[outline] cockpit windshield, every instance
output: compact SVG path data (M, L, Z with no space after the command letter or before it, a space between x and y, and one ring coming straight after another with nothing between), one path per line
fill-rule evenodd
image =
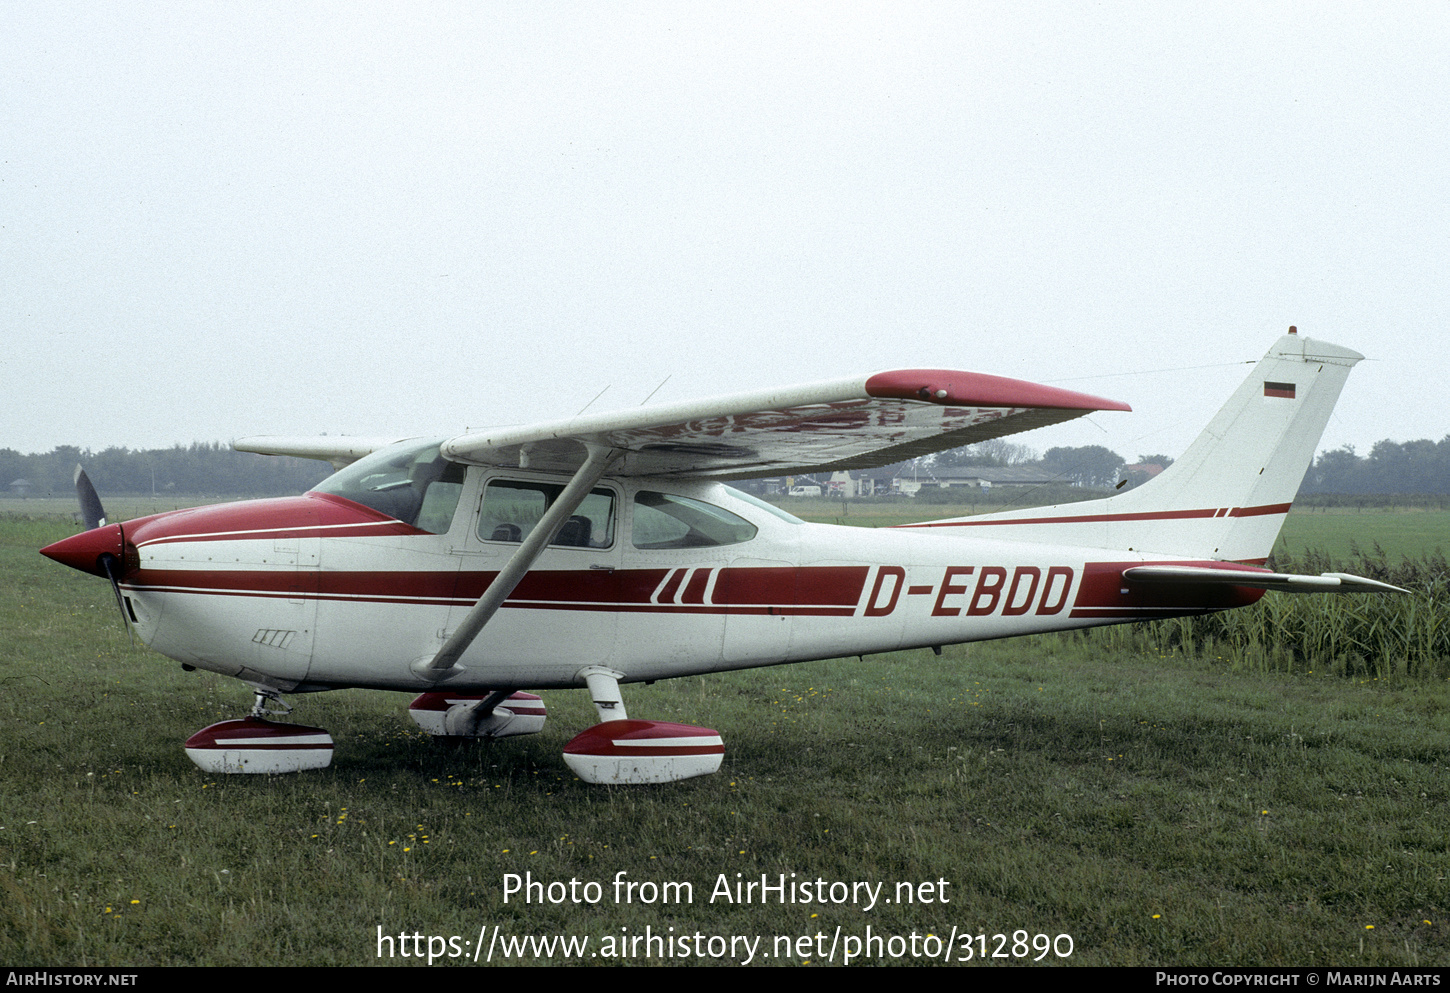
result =
M346 467L314 487L314 491L335 495L366 506L426 532L440 534L449 531L461 494L467 467L447 460L440 453L441 439L421 441L414 439L379 450Z

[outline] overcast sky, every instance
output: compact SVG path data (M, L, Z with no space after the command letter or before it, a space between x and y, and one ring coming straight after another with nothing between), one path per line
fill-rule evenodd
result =
M954 367L1047 382L1130 402L1135 410L1012 438L1027 445L1104 444L1124 454L1179 453L1286 326L1364 352L1321 447L1450 434L1445 327L1450 231L1450 4L702 3L47 3L7 4L0 67L0 447L42 452L60 444L144 448L268 433L428 434L571 415L608 387L590 410L636 406L668 376L661 402L904 366Z

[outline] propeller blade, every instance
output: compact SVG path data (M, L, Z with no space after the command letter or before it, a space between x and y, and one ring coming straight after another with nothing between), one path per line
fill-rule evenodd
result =
M118 571L115 555L105 554L100 557L100 563L111 583L117 604L132 644L135 643L134 633L119 583Z
M82 467L78 464L75 469L74 480L83 518L89 531L107 524L106 514L95 489ZM119 583L119 570L115 555L107 553L100 556L99 562L112 586L117 605L128 633L134 646L134 635Z
M89 531L106 524L106 515L95 489L82 467L78 464L75 469L74 480L83 518Z

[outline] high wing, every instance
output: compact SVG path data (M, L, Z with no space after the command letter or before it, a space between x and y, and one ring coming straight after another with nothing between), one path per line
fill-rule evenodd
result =
M909 369L807 385L627 411L587 415L559 421L470 432L446 441L443 455L459 462L573 473L583 465L590 447L614 451L610 475L707 477L726 480L814 471L869 468L1069 420L1099 410L1131 410L1127 404L1066 390L995 376L951 370Z
M391 436L375 437L325 436L255 436L234 441L232 447L237 451L276 456L288 456L328 461L336 471L365 456L408 438Z

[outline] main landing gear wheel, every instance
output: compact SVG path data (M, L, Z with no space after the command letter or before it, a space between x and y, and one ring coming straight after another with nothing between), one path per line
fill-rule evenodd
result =
M594 666L580 672L589 688L601 722L576 736L564 747L564 760L581 780L595 784L640 784L669 782L718 772L724 755L723 740L716 730L682 724L628 719L617 683L622 674Z
M247 718L224 721L208 726L190 737L185 744L186 755L202 770L211 773L275 774L325 768L331 763L334 745L326 729L267 721L263 715L288 713L291 709L274 690L257 687L253 710Z

